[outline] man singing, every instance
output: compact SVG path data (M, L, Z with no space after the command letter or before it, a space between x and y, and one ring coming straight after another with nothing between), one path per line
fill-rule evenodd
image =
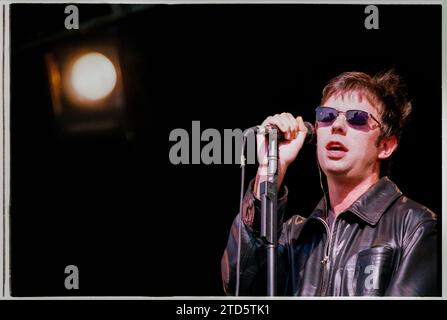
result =
M324 196L307 219L297 215L282 223L288 195L287 188L281 185L288 167L296 158L303 145L307 130L300 116L296 118L289 113L278 114L267 118L262 125L276 125L284 134L284 140L278 144L278 222L279 230L277 290L279 295L316 296L440 296L437 265L437 226L436 215L427 208L404 196L398 188L388 177L381 174L384 166L398 146L402 131L411 111L411 106L398 75L391 71L373 76L358 72L346 72L331 80L323 90L321 104L316 109L317 156L319 169L323 171L326 178L323 184ZM250 184L244 198L241 215L242 223L239 289L239 295L266 295L266 259L264 243L259 236L260 222L260 183L267 179L267 161L265 155L265 138L258 136L258 154L261 160L256 177ZM237 278L239 217L235 218L222 261L222 274L225 292L229 294L235 294Z

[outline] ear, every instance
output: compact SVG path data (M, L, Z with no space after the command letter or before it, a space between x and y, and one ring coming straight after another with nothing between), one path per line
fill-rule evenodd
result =
M397 139L396 136L389 136L391 137L386 137L381 140L378 147L379 151L378 158L382 160L389 158L396 149L398 145Z

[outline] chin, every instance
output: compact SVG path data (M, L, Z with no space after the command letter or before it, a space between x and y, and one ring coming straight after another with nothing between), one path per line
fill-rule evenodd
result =
M335 177L346 177L349 171L350 170L344 170L338 169L336 170L327 170L326 175L329 175Z
M341 164L335 164L331 163L333 164L325 164L327 165L323 168L322 166L322 168L326 175L339 176L347 175L349 173L350 169L349 167L340 163Z

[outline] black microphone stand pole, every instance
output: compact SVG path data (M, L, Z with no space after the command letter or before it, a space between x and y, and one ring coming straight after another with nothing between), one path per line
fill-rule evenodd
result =
M261 208L261 238L263 239L266 246L267 268L267 296L275 296L277 293L277 247L278 243L277 236L277 180L278 158L278 133L277 129L273 129L269 132L268 155L268 167L267 180L262 182L260 186Z

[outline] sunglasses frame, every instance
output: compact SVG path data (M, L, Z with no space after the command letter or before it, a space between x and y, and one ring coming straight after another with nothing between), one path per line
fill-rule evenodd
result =
M325 106L318 106L315 110L316 113L318 110L318 109L322 108L334 110L336 112L336 116L333 121L329 122L320 121L316 120L319 122L326 123L332 123L337 119L340 114L345 114L345 118L347 112L352 112L350 111L365 113L376 122L379 126L380 129L382 126L382 125L372 114L365 111L356 109L352 109L345 111L340 111L334 108ZM348 121L347 117L346 119L347 123L351 125L355 125L357 124L352 124ZM366 124L367 123L363 124L366 125Z

